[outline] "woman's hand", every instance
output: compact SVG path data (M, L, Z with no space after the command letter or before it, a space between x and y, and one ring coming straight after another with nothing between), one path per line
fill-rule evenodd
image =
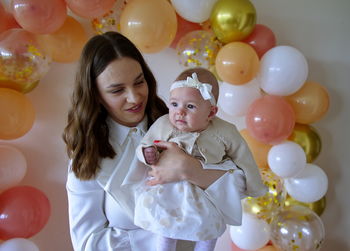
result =
M207 170L203 169L201 164L199 160L191 156L186 153L181 149L175 143L162 141L155 141L155 145L159 148L163 150L161 154L157 163L151 166L151 170L148 175L155 177L146 184L151 185L161 184L186 180L204 189L206 188L224 174L226 172L219 170Z

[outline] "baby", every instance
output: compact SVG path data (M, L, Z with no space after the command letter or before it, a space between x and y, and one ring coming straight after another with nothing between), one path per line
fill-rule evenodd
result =
M228 192L225 187L218 189L222 194L223 201L215 203L209 194L187 181L151 186L142 186L137 190L135 210L135 224L149 231L159 234L157 250L175 250L177 239L196 241L195 250L209 251L214 249L217 238L222 235L226 228L226 224L235 225L241 225L242 210L240 200L247 196L262 196L266 191L259 173L258 168L246 143L237 130L235 126L216 117L217 109L216 103L219 89L217 80L211 72L203 68L196 68L183 71L172 85L170 91L169 114L163 116L156 121L147 132L137 149L137 157L143 162L149 165L157 163L159 156L159 151L153 144L154 140L159 140L175 142L185 151L198 159L204 164L203 168L223 170L230 172L232 181L237 186ZM233 165L228 168L223 165L216 165L231 159L237 166Z

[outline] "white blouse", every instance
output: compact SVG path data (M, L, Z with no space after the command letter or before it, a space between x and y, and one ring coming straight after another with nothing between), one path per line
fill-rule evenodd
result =
M135 157L135 150L146 130L147 120L143 120L137 127L132 128L123 126L110 120L108 121L110 130L110 142L118 155L113 159L107 158L102 160L101 165L101 170L96 179L87 181L78 180L74 173L69 170L66 186L68 197L70 230L72 243L75 251L110 251L114 250L121 251L127 250L138 251L153 251L155 247L155 235L138 227L133 224L134 194L135 183L148 174L144 171L137 174L129 172L134 165L144 165ZM227 191L236 186L230 177L233 173L227 172L204 191L210 199L216 205L227 204L230 199L230 195L222 192L223 187L227 187ZM189 242L179 241L176 249L184 251L193 249L193 244ZM221 212L224 215L229 214L223 208ZM233 162L228 163L224 163L232 168ZM138 170L146 170L146 168L135 168Z

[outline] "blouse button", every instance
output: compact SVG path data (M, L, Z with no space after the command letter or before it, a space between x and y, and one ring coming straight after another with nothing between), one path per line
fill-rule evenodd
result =
M234 169L229 169L228 171L229 173L233 173L234 171Z

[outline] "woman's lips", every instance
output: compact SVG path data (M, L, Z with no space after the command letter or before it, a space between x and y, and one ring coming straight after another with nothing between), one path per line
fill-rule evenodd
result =
M129 112L136 113L137 113L141 111L142 111L143 105L142 103L139 104L134 106L126 110Z

